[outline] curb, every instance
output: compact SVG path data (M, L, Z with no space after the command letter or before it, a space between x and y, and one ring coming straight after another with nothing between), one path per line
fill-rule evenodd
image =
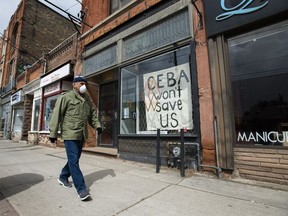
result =
M5 198L1 192L0 193L0 215L3 216L19 216L18 212L17 212L9 202L6 198L5 200Z

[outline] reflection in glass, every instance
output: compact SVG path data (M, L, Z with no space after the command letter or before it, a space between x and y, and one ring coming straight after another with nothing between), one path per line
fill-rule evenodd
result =
M237 144L272 145L288 146L288 93L287 89L288 71L288 22L278 23L278 24L260 29L228 40L230 66L234 104L234 109L236 136Z
M15 108L14 111L14 119L13 132L20 132L22 131L23 117L23 109L21 108Z
M148 131L147 129L146 106L144 102L143 93L145 92L144 79L145 74L151 73L165 69L171 68L175 66L181 65L189 62L190 51L189 47L185 47L180 49L137 63L126 67L121 70L121 93L120 132L122 134L149 134L154 132L152 130ZM161 132L168 134L178 133L178 130L169 130ZM188 97L191 97L191 90ZM192 133L192 130L189 130L188 133Z
M34 101L34 109L33 109L34 111L32 119L32 130L34 131L38 131L39 120L40 114L40 104L41 100L39 99L38 99Z
M50 130L49 129L49 122L51 118L53 109L54 109L55 104L57 99L59 95L56 95L49 97L44 100L44 120L43 118L44 124L42 129L46 131Z

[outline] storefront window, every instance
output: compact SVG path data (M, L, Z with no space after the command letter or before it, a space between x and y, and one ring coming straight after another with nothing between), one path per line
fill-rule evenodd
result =
M2 112L1 127L1 131L3 131L4 135L5 138L8 134L8 124L10 113L10 103L5 103L7 104L2 105Z
M169 134L178 133L178 130L182 128L187 129L188 132L192 132L193 128L192 107L191 80L189 63L190 47L186 47L149 59L126 67L121 70L121 109L120 134L155 134L158 128L165 134Z
M283 22L232 38L228 40L231 77L232 82L234 114L235 118L236 140L237 144L267 145L288 146L288 93L287 89L288 71L288 51L287 47L288 41L288 22Z
M41 100L39 99L38 99L34 100L33 114L32 119L32 130L34 131L38 131L39 120L40 114L40 104Z
M55 95L47 98L45 98L44 103L44 124L42 130L48 131L49 129L49 122L51 118L52 114L52 112L54 108L56 101L59 96L60 95Z
M20 132L22 131L23 117L23 109L21 108L15 108L14 111L14 117L13 121L14 119L13 131L16 132Z

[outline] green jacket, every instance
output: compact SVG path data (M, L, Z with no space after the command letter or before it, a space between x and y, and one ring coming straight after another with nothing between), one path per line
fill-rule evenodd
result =
M58 137L57 136L60 124L61 138L64 140L80 140L84 138L85 141L88 137L87 122L95 129L101 127L101 123L98 119L96 112L91 103L89 98L85 95L82 97L73 89L58 98L55 104L49 124L50 137L54 138Z

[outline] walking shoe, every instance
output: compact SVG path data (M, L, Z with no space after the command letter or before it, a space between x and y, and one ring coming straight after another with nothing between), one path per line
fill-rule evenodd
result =
M78 193L78 197L83 201L91 197L91 196L88 191L83 191Z
M62 179L58 178L58 183L63 186L63 187L68 188L72 187L72 184L67 180Z

